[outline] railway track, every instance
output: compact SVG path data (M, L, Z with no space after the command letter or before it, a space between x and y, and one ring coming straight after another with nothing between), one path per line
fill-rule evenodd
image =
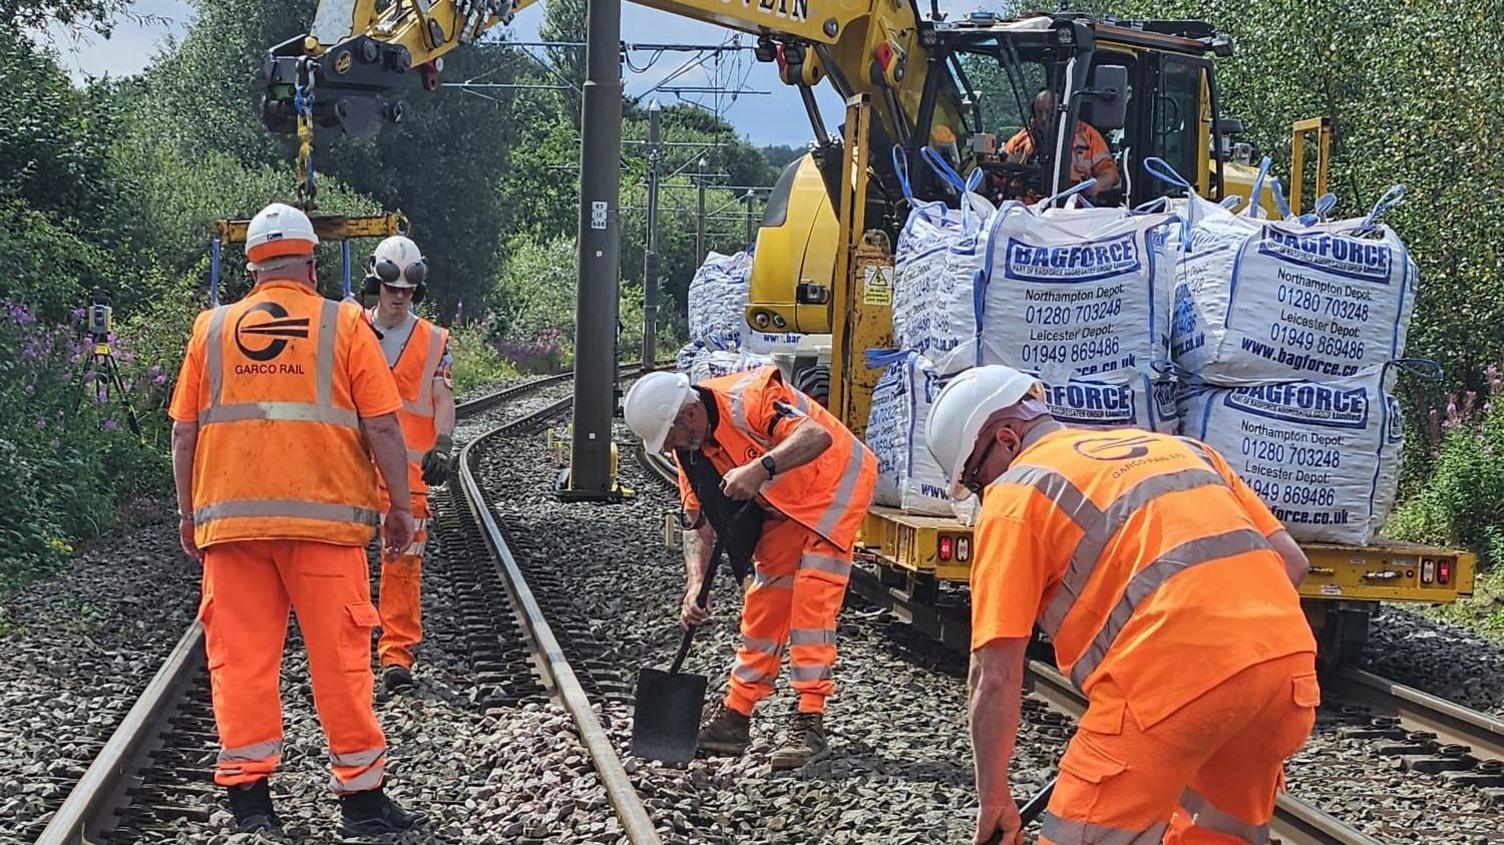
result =
M1344 724L1336 729L1343 738L1374 743L1373 753L1391 758L1405 771L1440 776L1451 785L1476 788L1496 806L1504 807L1504 721L1359 669L1349 667L1323 680L1323 691ZM919 602L903 590L883 583L874 571L858 566L853 572L851 587L868 602L885 609L951 649L964 654L969 650L969 623L964 606L953 601ZM1280 796L1272 826L1274 838L1286 845L1380 845L1380 841L1310 802L1287 793ZM1026 667L1027 690L1053 710L1075 719L1085 712L1087 700L1062 673L1047 662L1031 659ZM662 455L650 455L638 448L638 461L667 483L675 483L674 464ZM1487 834L1461 841L1487 843L1504 840L1504 829L1496 829L1497 839Z
M435 524L458 554L450 576L467 586L458 592L456 612L469 648L468 661L478 705L485 709L553 702L566 711L605 791L622 834L635 845L660 842L646 809L627 779L621 761L591 709L586 689L591 679L575 672L559 643L541 601L517 567L472 471L471 448L492 435L532 427L567 410L573 401L565 397L475 437L461 450L459 474L449 491L435 491ZM97 756L40 833L38 843L133 842L182 837L207 838L206 827L221 798L211 781L210 761L217 742L209 701L202 626L196 621L190 625ZM567 372L511 386L457 406L460 417L475 416L572 378ZM623 377L640 372L640 368L624 368Z

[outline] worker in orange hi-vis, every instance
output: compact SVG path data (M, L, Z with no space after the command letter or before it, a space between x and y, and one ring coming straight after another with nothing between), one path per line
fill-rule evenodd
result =
M278 683L290 604L306 643L316 706L329 746L333 791L340 797L342 836L403 832L426 821L423 814L406 811L384 794L386 743L374 712L370 632L379 622L370 594L366 547L379 521L374 463L394 494L384 529L385 555L392 558L410 545L413 534L404 445L397 414L402 402L374 334L357 305L324 300L317 292L314 248L318 239L305 213L273 203L249 223L246 247L255 286L245 299L198 315L171 405L173 458L183 550L204 565L201 607L215 716L221 744L214 779L227 789L237 832L272 831L280 827L266 783L280 760L283 736Z
M1215 451L1198 441L1139 430L1070 430L1051 418L1036 379L1007 367L986 365L960 374L939 393L929 415L926 442L959 498L982 495L971 577L972 628L969 688L971 725L980 806L975 841L1021 842L1019 815L1006 780L1019 722L1025 649L1036 621L1054 643L1058 665L1089 698L1089 706L1060 764L1059 778L1043 821L1042 844L1076 845L1095 843L1264 843L1282 780L1282 762L1308 738L1319 702L1314 641L1294 587L1310 567L1303 553L1266 506Z
M382 630L377 649L385 686L391 692L411 687L415 647L421 640L421 573L429 520L428 485L442 482L452 470L452 433L455 421L447 331L416 315L412 310L426 295L427 264L416 244L407 237L398 235L385 238L375 249L361 292L378 296L378 304L365 314L376 330L383 353L397 383L403 405L398 413L406 445L408 488L412 498L415 532L412 543L396 558L382 563L379 593L379 606ZM385 484L378 489L384 509L391 499Z
M771 757L774 769L792 769L830 756L823 720L836 654L836 623L852 567L855 536L876 488L876 458L835 416L783 380L777 367L769 366L691 384L683 374L656 372L638 379L623 401L624 418L650 451L675 449L687 529L684 535L687 582L681 617L684 625L701 625L709 612L695 603L715 540L715 530L702 513L716 504L703 499L723 496L738 503L755 499L765 513L753 552L756 574L746 595L741 622L742 637L724 702L700 732L697 746L710 753L742 754L750 743L750 721L756 703L771 694L786 649L799 708L791 729ZM706 471L720 483L692 486Z
M1071 146L1071 164L1068 187L1094 178L1095 183L1084 191L1088 198L1094 199L1118 186L1121 181L1117 165L1105 140L1099 131L1084 119L1077 119ZM1059 99L1055 92L1047 88L1039 92L1033 102L1033 119L1005 143L1003 152L1008 163L1025 164L1036 161L1039 145L1048 144L1059 116ZM1046 162L1052 158L1052 153L1045 157Z

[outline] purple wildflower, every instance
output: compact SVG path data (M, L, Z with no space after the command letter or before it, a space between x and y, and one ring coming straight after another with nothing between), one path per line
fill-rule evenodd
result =
M153 383L159 386L165 384L167 380L166 373L158 372L153 379Z
M107 432L114 432L118 430L118 424L116 420L112 419L106 419L102 425L103 430Z

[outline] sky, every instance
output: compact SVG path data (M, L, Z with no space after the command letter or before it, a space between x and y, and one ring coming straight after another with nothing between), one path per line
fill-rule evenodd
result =
M90 75L128 75L142 70L168 36L181 36L193 19L193 6L181 0L139 0L132 5L132 12L153 19L144 25L132 20L120 20L109 40L96 37L77 39L53 33L52 43L75 80ZM797 90L778 81L775 64L758 64L745 54L740 68L749 71L742 86L771 94L741 94L725 103L724 115L741 134L755 144L805 145L813 135ZM624 2L622 17L622 40L631 43L720 44L733 34L724 28ZM690 58L691 54L666 53L643 74L624 69L625 92L630 96L646 91ZM542 5L535 5L520 13L510 28L517 40L535 40L544 15ZM831 132L841 121L842 103L826 83L817 89L821 110ZM705 85L711 80L708 73L690 72L674 80L676 85ZM993 4L948 0L940 3L941 9L954 10ZM640 67L651 57L646 53L633 53L632 62ZM442 89L436 96L465 96L454 89ZM704 95L684 95L708 105L712 99ZM665 106L677 101L671 93L660 97ZM754 39L743 34L741 43L750 46Z

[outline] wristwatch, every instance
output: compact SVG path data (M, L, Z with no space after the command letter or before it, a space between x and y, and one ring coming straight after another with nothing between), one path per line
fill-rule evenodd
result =
M764 455L759 462L762 467L767 473L770 479L776 474L776 464L773 458L768 455Z

